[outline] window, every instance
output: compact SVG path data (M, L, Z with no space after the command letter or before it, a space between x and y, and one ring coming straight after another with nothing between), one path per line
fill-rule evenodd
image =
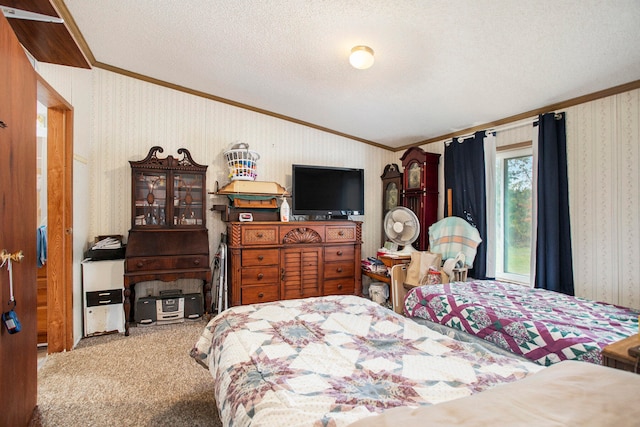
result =
M533 159L531 146L524 148L500 151L496 155L496 278L528 284L530 280L532 224Z

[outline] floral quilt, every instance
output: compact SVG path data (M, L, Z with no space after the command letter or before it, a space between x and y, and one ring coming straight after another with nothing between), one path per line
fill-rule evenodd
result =
M609 304L596 302L551 291L495 281L472 281L418 287L413 289L406 295L404 304L405 314L411 317L425 319L475 335L545 366L564 360L579 360L601 364L601 348L611 343L637 333L639 311Z
M234 307L212 319L191 351L191 356L208 369L213 377L216 401L223 426L345 426L357 420L393 407L430 405L470 395L498 385L523 378L544 368L523 359L493 353L480 345L454 340L365 299L354 296L329 296Z

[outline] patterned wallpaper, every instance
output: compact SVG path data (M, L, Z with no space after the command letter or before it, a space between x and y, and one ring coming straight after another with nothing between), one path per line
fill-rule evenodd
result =
M637 308L640 308L640 105L640 90L634 90L565 109L567 121L567 142L573 261L576 296ZM527 125L497 132L497 147L531 140L531 126ZM423 146L426 151L443 153L443 141ZM440 194L445 193L441 170ZM440 197L440 213L444 198Z
M98 234L126 234L130 224L130 171L128 161L143 158L151 146L160 144L165 150L164 154L175 154L180 146L189 149L195 161L209 165L208 186L212 192L217 180L222 186L229 181L222 153L235 141L245 142L262 156L258 165L259 180L277 182L287 187L291 186L290 165L295 163L365 168L366 185L363 256L374 255L381 241L380 177L386 163L398 163L403 152L394 153L334 135L140 81L99 69L88 71L40 64L38 71L74 106L76 115L75 152L88 161L89 194L76 194L75 206L87 216L86 241ZM640 169L640 89L566 108L574 273L577 296L640 308ZM530 127L520 127L497 133L497 146L530 140ZM215 212L206 218L213 251L225 226ZM441 217L444 198L442 162L441 158L439 211ZM427 151L443 154L443 142L422 146Z
M89 139L76 138L74 151L87 158L89 167L89 193L76 196L75 205L87 203L88 230L87 241L100 234L126 234L130 227L130 171L129 160L139 160L145 157L150 147L158 145L164 148L162 155L177 155L178 148L187 148L196 162L208 165L207 178L208 190L214 192L217 181L220 187L229 182L228 171L223 154L234 142L245 142L262 156L258 162L258 181L275 181L290 190L292 163L360 168L365 169L365 216L353 218L363 221L363 255L374 255L381 242L380 225L382 220L380 176L386 165L396 158L392 152L314 129L159 86L96 68L90 71L90 93L72 90L72 82L77 76L69 77L67 69L41 63L39 71L75 106L87 99L93 100L87 120L76 121L76 134L88 129ZM210 237L211 252L215 252L220 236L226 229L218 213L208 211L207 221ZM227 203L226 197L211 196L210 203Z

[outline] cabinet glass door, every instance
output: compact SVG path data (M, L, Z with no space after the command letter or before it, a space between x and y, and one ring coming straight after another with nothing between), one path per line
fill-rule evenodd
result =
M174 194L173 203L173 225L193 225L202 226L204 217L203 194L203 174L176 173L174 176L173 190Z
M135 209L134 225L139 226L162 226L166 225L166 220L167 202L166 198L167 174L157 171L137 171L135 177L134 193Z

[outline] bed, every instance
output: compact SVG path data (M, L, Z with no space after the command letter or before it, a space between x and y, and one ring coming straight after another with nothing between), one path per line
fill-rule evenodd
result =
M545 368L524 359L508 354L499 354L480 344L455 340L397 314L369 300L354 296L329 296L234 307L218 315L209 322L191 351L191 356L211 373L220 417L224 426L343 426L394 407L422 407L469 396L497 386L525 378Z
M472 427L483 426L517 426L538 427L561 426L597 427L608 426L637 426L640 418L640 407L637 403L637 397L640 390L640 376L629 372L577 361L563 361L524 379L499 386L471 396L430 406L392 408L380 414L356 421L349 427L386 427L458 426Z
M489 280L464 282L455 282L447 284L419 286L409 291L404 298L403 309L407 316L427 322L433 322L481 338L542 365L547 366L565 360L576 360L601 364L601 349L611 343L638 333L638 310L601 303L546 290Z

